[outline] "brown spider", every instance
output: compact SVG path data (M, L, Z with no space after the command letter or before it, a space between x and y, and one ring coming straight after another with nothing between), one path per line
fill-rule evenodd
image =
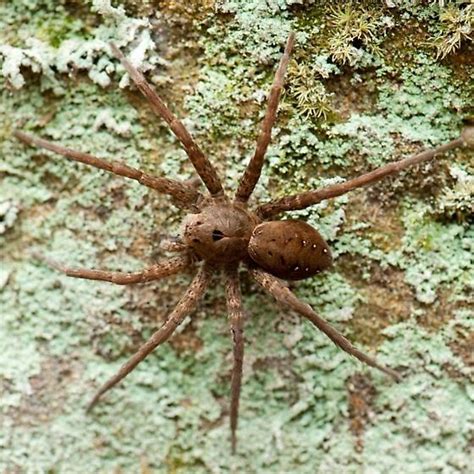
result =
M410 166L432 158L436 155L461 146L473 146L474 127L467 128L460 137L446 144L384 166L345 182L271 201L252 210L248 209L248 201L260 176L265 153L269 144L294 38L293 32L288 39L269 94L267 108L254 154L245 170L233 200L225 194L216 171L184 126L172 113L145 78L112 43L111 48L149 104L155 114L162 117L183 146L197 173L211 195L203 196L192 183L151 176L118 161L108 162L88 154L72 150L17 130L13 135L27 144L47 149L69 158L134 180L157 191L171 196L175 204L190 211L184 220L184 234L181 239L168 245L168 249L182 255L158 263L140 272L129 273L67 268L51 262L54 267L72 277L106 281L118 284L141 283L159 279L182 272L190 265L200 262L200 267L192 282L166 321L108 381L101 387L88 406L88 411L93 408L102 395L122 380L150 353L169 338L186 317L194 310L206 291L213 273L223 269L226 279L225 288L233 345L234 360L231 383L230 421L232 452L236 450L236 436L244 347L243 330L244 320L238 272L239 263L243 263L252 277L280 303L307 318L340 348L361 361L384 372L399 382L401 376L395 371L379 364L371 357L357 349L341 334L323 319L307 304L299 301L281 279L296 280L310 277L329 267L332 261L328 245L316 230L304 222L296 220L274 221L268 220L283 212L306 208L327 199L342 195L356 188L369 185L387 176L397 173Z

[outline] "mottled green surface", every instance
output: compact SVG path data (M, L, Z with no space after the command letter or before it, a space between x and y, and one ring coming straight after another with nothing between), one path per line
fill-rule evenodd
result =
M150 172L184 178L194 175L184 154L161 121L152 115L109 53L107 43L113 38L146 72L215 162L229 189L250 156L274 69L289 30L297 30L297 44L266 170L255 197L263 200L338 180L456 136L472 110L473 45L470 39L474 10L465 2L323 2L276 0L166 1L126 2L35 1L17 0L0 3L0 258L0 473L158 472L163 473L336 473L468 473L472 438L472 309L474 232L472 228L473 154L464 149L375 186L298 213L326 235L337 258L333 271L294 286L297 293L361 347L404 375L399 385L348 357L305 321L274 304L244 276L245 305L249 312L237 456L229 456L228 409L231 348L221 284L217 286L170 343L150 356L88 416L83 410L94 391L164 319L193 274L141 286L122 287L64 277L33 258L35 251L72 265L121 270L137 270L160 258L159 239L178 233L181 215L166 199L134 183L20 144L10 136L15 126L105 158L118 158Z

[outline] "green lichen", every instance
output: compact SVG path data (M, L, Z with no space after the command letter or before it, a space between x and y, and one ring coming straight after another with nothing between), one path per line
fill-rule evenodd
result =
M128 271L140 269L165 255L158 244L165 235L177 235L182 215L165 199L134 183L18 143L10 134L17 127L107 159L119 159L154 174L188 179L194 172L171 134L135 92L106 44L113 39L139 64L216 164L227 188L232 189L252 152L274 70L289 30L296 30L297 45L263 178L254 197L260 201L332 183L457 136L473 99L467 80L474 72L462 59L471 46L468 35L455 42L456 28L440 14L448 7L465 22L469 10L459 2L391 2L233 1L200 2L184 7L182 2L62 2L14 0L0 6L0 246L0 389L0 472L10 472L112 472L202 473L215 472L321 473L334 472L468 472L472 394L469 364L472 305L471 153L464 149L389 181L292 214L313 224L331 244L336 266L326 274L294 285L295 292L362 348L404 375L398 385L342 353L309 323L276 305L242 274L245 307L248 312L238 454L229 455L228 404L232 353L221 283L216 279L215 287L167 345L152 354L88 416L83 410L90 396L162 322L188 284L192 273L157 283L126 287L63 277L36 259L38 252L69 265ZM334 36L359 52L349 60L335 56ZM453 47L445 54L435 48L441 31Z

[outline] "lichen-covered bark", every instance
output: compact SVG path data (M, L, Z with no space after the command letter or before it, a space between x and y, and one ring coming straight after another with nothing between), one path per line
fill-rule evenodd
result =
M158 244L165 235L177 235L182 214L164 198L137 184L20 144L10 134L17 127L107 159L118 159L154 174L184 179L194 175L186 156L162 122L153 116L109 51L111 39L142 68L175 113L181 117L217 167L227 189L232 188L253 151L266 95L288 31L295 30L297 43L266 167L254 197L260 201L336 181L454 137L472 113L473 46L471 39L474 7L467 2L258 0L134 1L91 1L14 0L0 4L0 388L0 472L140 472L181 473L233 472L304 473L469 472L472 413L472 306L474 234L472 228L473 154L463 149L380 184L294 214L315 225L330 243L336 258L333 271L295 285L294 290L353 341L405 376L400 385L350 359L305 321L278 307L244 276L246 347L237 456L230 457L228 421L232 345L220 282L169 344L156 350L88 416L83 409L93 393L161 323L191 279L192 273L161 282L127 287L63 277L34 258L38 252L70 265L128 271L147 267L163 253Z

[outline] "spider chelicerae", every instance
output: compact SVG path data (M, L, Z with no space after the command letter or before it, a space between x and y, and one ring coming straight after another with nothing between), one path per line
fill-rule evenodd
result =
M314 276L332 265L329 247L319 233L305 222L297 220L270 220L281 213L305 208L346 193L356 188L373 184L381 179L454 148L462 146L474 146L474 127L466 128L457 139L443 145L386 165L355 178L319 189L288 196L249 209L248 201L260 177L284 82L284 77L294 43L294 34L290 33L273 82L255 151L246 168L234 196L230 197L225 193L215 169L184 126L172 113L145 78L114 44L110 45L113 53L121 62L136 86L145 97L154 113L163 118L182 145L209 194L203 195L193 183L152 176L118 161L108 162L86 153L76 151L17 130L13 134L26 144L43 148L80 162L135 180L143 185L170 196L176 206L189 212L183 222L183 234L180 239L168 242L167 249L177 253L176 257L161 261L141 272L127 273L66 267L47 260L54 267L72 277L106 281L122 285L149 282L183 272L191 265L199 267L193 280L165 322L99 390L88 405L88 410L92 409L103 395L123 379L158 346L167 340L188 315L195 309L208 287L214 273L223 272L225 276L225 292L233 345L233 365L231 381L230 420L232 453L236 451L236 437L244 351L244 318L238 270L241 262L256 282L275 298L277 302L305 317L343 350L368 365L378 369L399 381L401 377L395 370L381 365L373 358L356 348L337 330L323 319L307 304L299 300L282 280L297 280Z

